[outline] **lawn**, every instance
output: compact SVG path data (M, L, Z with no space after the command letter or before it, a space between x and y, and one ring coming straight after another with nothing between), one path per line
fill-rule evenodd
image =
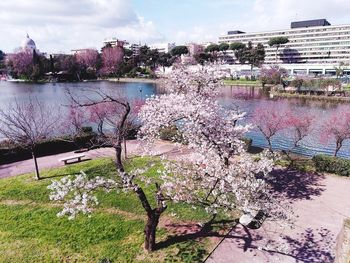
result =
M207 236L173 239L174 234L180 235L174 225L188 225L196 226L195 222L207 222L209 217L202 208L194 209L190 206L183 204L170 204L160 223L157 240L163 244L162 248L151 254L145 253L143 249L143 230L145 217L143 208L133 193L99 192L97 195L101 204L90 217L81 215L76 219L71 221L66 218L59 218L55 215L61 210L60 205L50 202L48 198L49 194L47 187L52 181L65 175L78 173L81 169L91 177L98 176L113 176L116 172L112 160L108 159L100 159L42 172L44 180L36 181L33 174L29 174L0 180L0 262L161 262L201 262L207 255L218 240ZM143 167L148 158L135 158L127 162L126 168ZM156 170L161 169L160 163L156 161L156 165L147 172L146 176L156 176ZM215 229L224 231L234 223L216 225ZM147 187L145 191L151 200L152 187Z
M233 85L242 86L240 85L249 86L262 86L261 82L258 80L255 81L242 79L236 80L234 80L226 79L224 82L225 85L230 85L235 86Z

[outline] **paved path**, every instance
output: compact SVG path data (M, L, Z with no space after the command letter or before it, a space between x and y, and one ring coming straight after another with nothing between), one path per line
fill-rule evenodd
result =
M4 165L0 165L0 178L10 177L22 174L34 172L34 168L33 159L22 161ZM176 146L172 143L163 141L160 141L155 144L153 151L157 154L162 154L166 155L170 159L176 156L189 153L185 148L180 148ZM68 152L66 153L38 158L38 164L40 170L55 168L64 166L63 162L57 161L62 158L74 155L74 152ZM113 148L102 148L100 149L92 150L84 153L86 157L82 160L96 159L106 157L112 157L116 154ZM140 143L136 140L127 141L127 152L128 156L136 155L140 155L143 150L139 147Z
M280 228L275 224L268 223L263 225L263 228L256 230L249 230L238 225L218 247L206 262L211 263L254 263L277 262L285 263L300 262L305 262L326 263L334 261L335 244L337 236L341 229L344 218L350 217L350 178L346 178L337 176L317 176L309 174L300 175L294 171L289 174L283 174L277 179L282 181L275 189L287 198L290 202L297 217L295 223L295 228L284 227ZM266 247L267 243L266 236L275 241L270 244L269 251L261 250L258 247ZM280 252L282 243L286 245L287 251ZM284 237L282 240L280 236Z

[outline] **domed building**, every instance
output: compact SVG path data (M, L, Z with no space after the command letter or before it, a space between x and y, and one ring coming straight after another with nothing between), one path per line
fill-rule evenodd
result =
M33 50L37 51L35 42L30 38L28 34L27 34L26 38L22 41L22 45L21 46L23 50L28 50L35 51Z

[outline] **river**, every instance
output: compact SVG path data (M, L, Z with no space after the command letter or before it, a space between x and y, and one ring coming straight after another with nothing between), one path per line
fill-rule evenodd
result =
M37 84L8 82L0 81L0 107L3 108L12 101L16 100L21 101L33 97L51 104L59 104L63 105L69 103L69 96L67 96L67 89L71 91L77 98L83 98L88 94L93 97L93 90L99 89L107 93L122 95L130 99L145 99L150 96L159 92L155 84L145 83L119 83L106 81L71 83L55 83ZM269 94L261 89L252 87L225 87L222 91L220 100L222 104L228 107L237 106L243 111L247 112L248 117L262 103L273 103L276 101L269 98ZM285 104L300 112L311 112L317 117L318 133L322 133L321 126L327 116L335 111L340 104L324 101L316 101L296 99L279 99L279 103ZM334 150L334 143L330 142L326 144L320 141L318 136L313 135L307 137L301 146L295 152L303 155L310 156L321 153L328 154L332 154ZM279 150L289 148L291 141L285 136L279 133L273 141L273 147ZM259 131L253 130L246 135L251 138L254 146L264 147L268 146L266 142ZM346 142L338 155L342 157L350 158L350 143Z

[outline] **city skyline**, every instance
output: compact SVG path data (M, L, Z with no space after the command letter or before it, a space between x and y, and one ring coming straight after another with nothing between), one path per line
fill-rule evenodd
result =
M18 47L27 33L35 40L39 49L48 52L67 52L75 48L101 47L104 38L115 37L134 43L150 44L165 42L175 42L179 44L187 42L203 42L212 41L217 42L219 36L230 30L240 30L250 32L262 30L288 29L291 21L321 18L326 18L333 24L343 24L350 23L346 16L350 9L350 3L344 0L338 0L332 1L332 5L325 1L318 1L312 0L307 2L286 0L249 0L244 2L233 0L204 1L192 0L177 2L173 0L164 1L154 0L145 1L139 0L128 1L124 0L93 0L65 1L64 6L60 0L45 1L41 0L26 1L22 0L0 3L0 21L2 25L0 30L3 37L0 48L6 52L11 52Z

